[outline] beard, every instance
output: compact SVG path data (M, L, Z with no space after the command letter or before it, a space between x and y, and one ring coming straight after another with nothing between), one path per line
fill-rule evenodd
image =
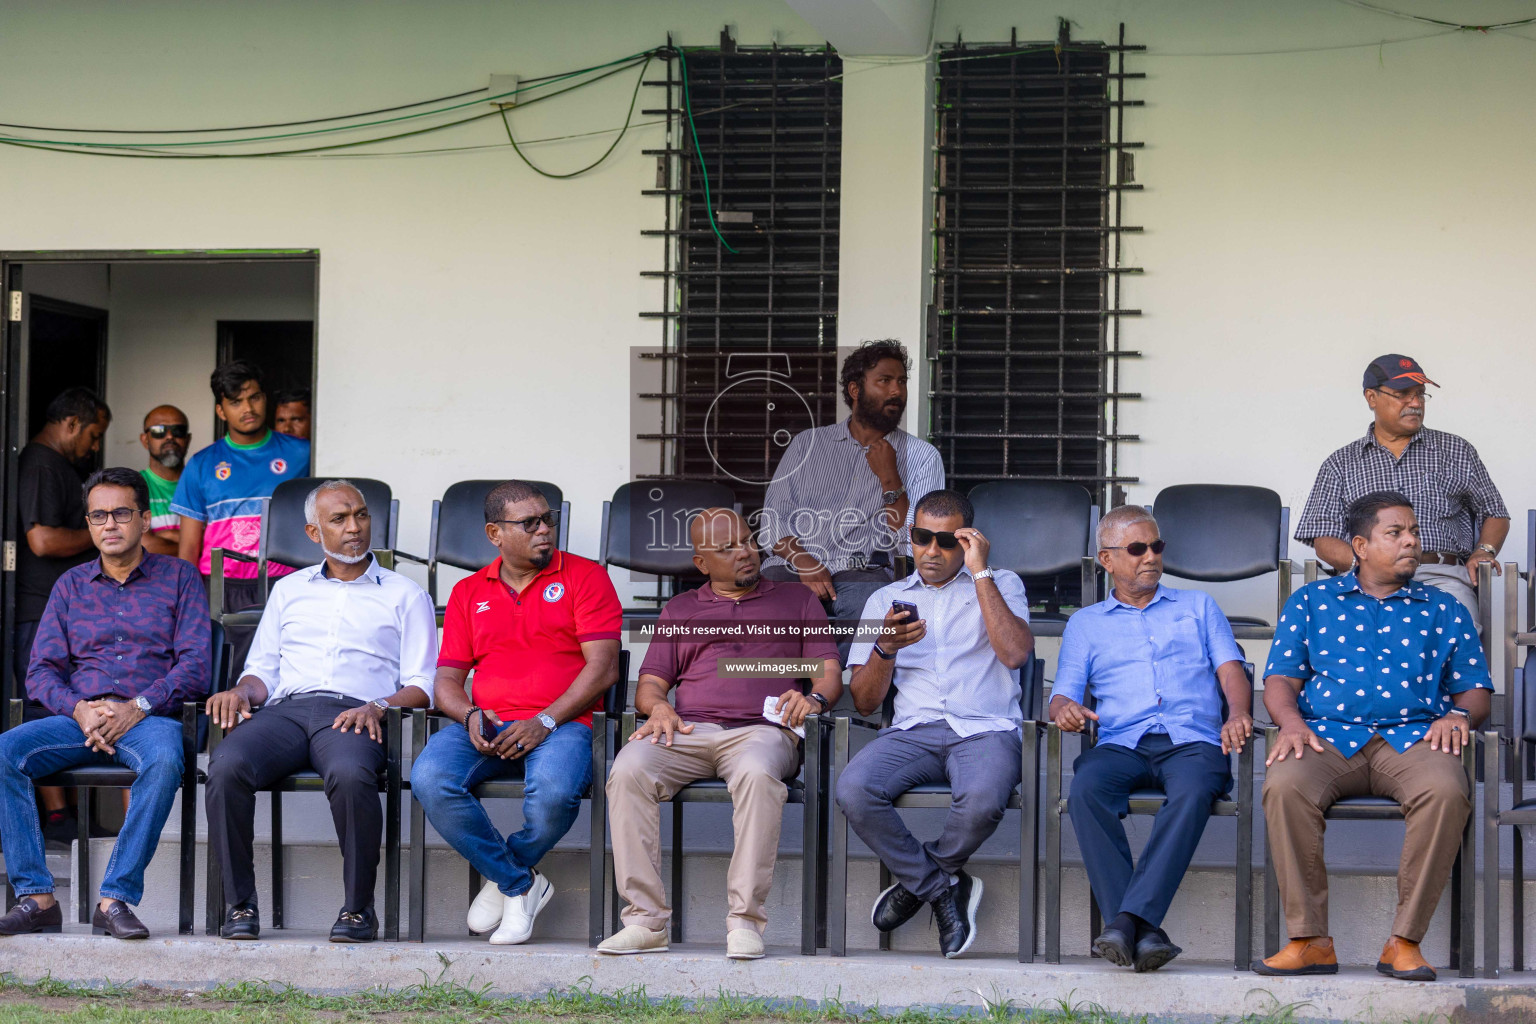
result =
M182 468L185 462L185 457L182 452L173 448L169 448L154 457L156 461L166 469L174 470Z
M365 561L370 557L371 552L364 550L361 554L355 555L349 555L333 551L327 548L322 545L322 551L329 558L346 565L355 565Z
M555 548L552 546L543 552L531 555L529 561L535 567L541 569L547 567L552 560Z
M736 576L734 580L734 586L738 588L747 588L755 585L761 578L760 568L753 568L744 571Z
M862 422L885 435L896 429L900 422L905 406L905 402L897 402L894 412L888 410L886 406L869 397L867 393L861 390L857 404L858 417Z

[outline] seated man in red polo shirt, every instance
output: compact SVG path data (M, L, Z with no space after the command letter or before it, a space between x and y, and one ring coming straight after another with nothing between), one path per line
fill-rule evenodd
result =
M765 903L771 887L789 778L798 772L801 744L795 732L809 714L827 711L842 695L840 662L820 600L804 583L770 581L760 576L760 555L748 524L734 511L714 507L694 518L690 529L696 567L710 578L705 586L673 597L664 608L640 672L635 701L637 712L649 717L618 754L608 784L617 887L628 906L623 912L624 928L598 946L601 953L626 954L666 951L670 912L660 872L659 804L692 781L718 777L727 783L733 802L734 849L727 875L727 956L733 959L759 959L764 953ZM722 661L728 659L811 661L814 671L795 666L792 674L732 674ZM801 680L809 676L815 685L807 694ZM675 687L675 710L666 694ZM765 719L771 711L784 725Z
M571 826L591 781L592 712L617 676L621 619L621 603L603 566L555 548L559 517L536 486L511 480L492 489L485 502L486 534L501 558L455 585L447 607L434 690L436 707L452 721L431 738L412 766L412 792L439 833L488 880L468 911L468 927L475 933L491 932L492 944L519 944L530 938L535 918L553 896L552 884L534 868ZM482 782L520 774L526 779L523 829L503 838L472 791ZM464 682L473 669L472 699Z

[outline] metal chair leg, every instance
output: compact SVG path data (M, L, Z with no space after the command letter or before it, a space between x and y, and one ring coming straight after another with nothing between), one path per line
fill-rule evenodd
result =
M426 861L427 857L425 812L423 805L413 796L410 813L410 849L411 857L408 882L410 903L408 939L414 942L423 942L425 926ZM411 712L412 732L412 760L420 757L426 742L427 717L425 710L415 709Z
M1047 728L1045 813L1046 827L1046 862L1045 959L1047 963L1058 965L1061 961L1060 927L1061 923L1061 888L1062 878L1061 845L1062 733L1055 725Z
M820 886L823 870L820 856L823 844L821 833L821 802L824 786L822 766L821 718L815 715L807 717L804 743L803 792L802 892L801 907L801 955L815 956L817 952L817 925L823 903Z
M879 861L879 882L878 891L882 893L893 884L893 879L889 869L884 862ZM883 951L888 951L891 947L891 932L880 932L878 936L878 948Z
M401 828L403 713L399 707L391 707L387 713L386 728L386 783L385 806L385 905L383 934L386 941L400 941L400 888Z
M683 922L685 907L683 872L683 803L675 799L671 803L672 816L671 839L671 879L672 883L671 898L673 909L671 924L671 941L679 944L683 942Z
M1524 904L1525 900L1524 883L1524 830L1518 826L1513 828L1512 839L1512 871L1513 879L1511 904L1513 921L1520 923L1512 929L1512 971L1522 972L1526 969L1524 959Z
M607 889L604 874L607 825L606 791L607 775L607 715L601 711L593 715L592 781L590 787L590 809L588 939L588 947L596 947L604 937L604 897Z
M829 790L830 819L829 826L831 853L827 892L827 932L829 953L833 956L845 956L847 951L847 898L848 822L836 800L837 783L848 763L850 738L848 718L839 717L834 720L832 762Z
M1274 868L1274 860L1270 846L1269 830L1266 825L1264 856L1264 920L1265 934L1264 945L1266 958L1278 952L1281 946L1280 925L1281 912L1277 878ZM1275 726L1265 729L1265 753L1274 749L1274 745L1278 740L1279 730ZM1315 566L1309 563L1309 569L1315 570Z
M282 795L279 790L270 791L271 824L272 900L273 904L272 927L276 929L284 929L284 870L282 812Z
M1253 868L1252 864L1254 833L1254 742L1251 738L1238 757L1238 791L1236 823L1237 830L1235 868L1236 897L1233 966L1235 970L1246 971L1250 967L1252 954L1253 898Z
M1499 977L1500 937L1500 904L1499 791L1499 762L1500 740L1498 733L1489 732L1478 738L1484 777L1483 856L1484 895L1483 900L1484 927L1483 976L1490 979Z
M179 888L178 909L178 933L187 936L194 931L195 845L197 775L196 752L196 734L197 712L195 704L189 703L183 705L183 754L184 766L180 789L181 811L178 875Z
M1032 963L1036 955L1037 888L1039 865L1038 815L1039 811L1039 726L1032 722L1024 722L1023 727L1020 796L1020 854L1018 960L1022 963Z
M90 850L89 827L94 805L94 790L88 787L82 787L77 790L77 840L78 846L76 892L77 913L79 924L89 924L91 920L90 905Z

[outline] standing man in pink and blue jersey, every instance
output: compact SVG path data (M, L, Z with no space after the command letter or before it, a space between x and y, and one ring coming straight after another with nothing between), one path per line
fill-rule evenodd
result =
M310 443L269 429L266 396L259 367L239 359L219 366L210 377L216 415L226 426L226 436L191 456L178 482L169 510L180 517L179 557L198 566L205 579L211 574L211 552L217 547L253 556L259 551L261 500L271 496L278 483L310 475ZM255 563L225 561L224 612L256 607L261 601ZM243 630L230 636L235 648L234 667L242 666L254 630ZM269 563L268 575L276 579L295 570Z

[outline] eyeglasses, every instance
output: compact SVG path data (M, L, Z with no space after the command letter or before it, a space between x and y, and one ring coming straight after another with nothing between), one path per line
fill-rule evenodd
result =
M1155 554L1161 554L1165 549L1166 543L1162 538L1150 543L1142 542L1135 542L1122 546L1106 546L1102 550L1123 550L1133 557L1142 557L1149 549Z
M105 524L109 516L116 522L120 524L125 524L131 521L141 510L125 507L120 507L109 510L93 510L86 513L86 519L91 525L100 526Z
M913 527L910 532L913 543L920 547L925 547L936 541L941 549L950 550L958 546L959 541L954 532L937 532L922 528Z
M1414 389L1407 391L1398 391L1381 386L1371 389L1392 399L1401 404L1406 404L1416 399L1422 399L1427 401L1435 397L1422 388Z
M163 439L168 436L178 439L187 439L190 435L189 426L182 424L167 425L161 424L148 427L145 432L153 439Z
M542 523L552 529L558 526L560 519L560 514L552 510L540 515L514 520L493 520L494 522L520 526L525 533L531 534L537 532L538 524Z

